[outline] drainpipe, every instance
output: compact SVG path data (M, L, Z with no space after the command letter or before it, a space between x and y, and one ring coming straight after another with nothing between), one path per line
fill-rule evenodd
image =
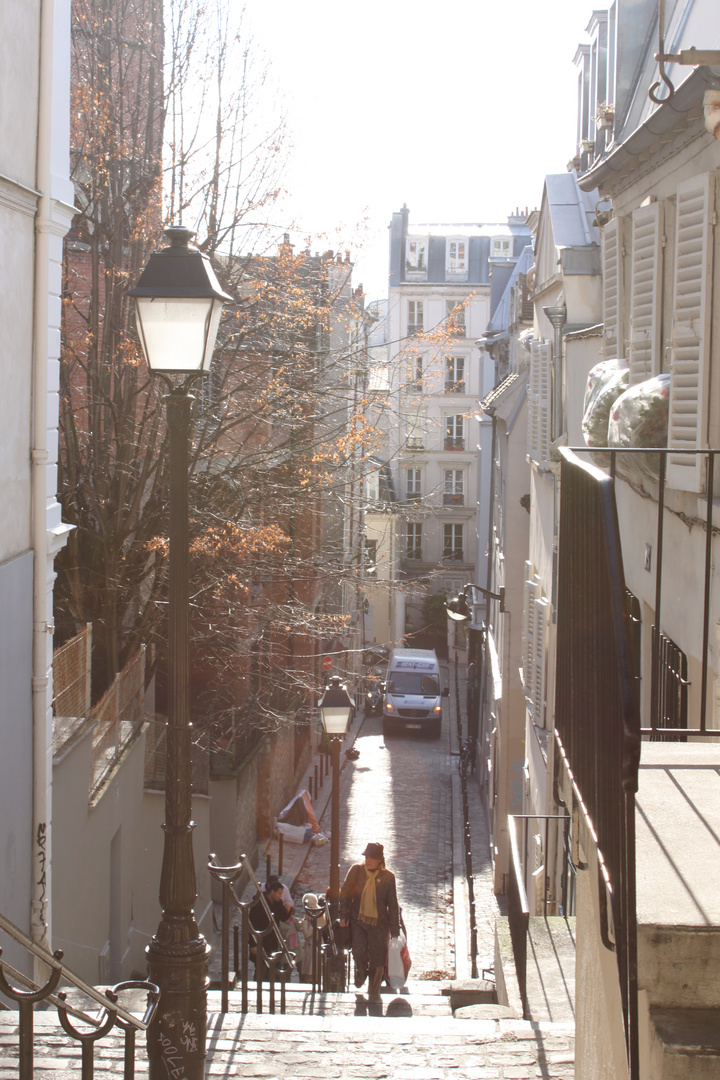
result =
M62 0L43 0L41 7L36 186L40 193L35 219L34 339L33 374L33 444L31 453L33 572L33 665L32 688L33 727L33 761L32 886L30 920L30 935L35 942L50 949L51 849L52 729L49 694L51 660L51 638L54 628L49 594L52 579L48 572L50 559L70 528L61 524L53 530L54 542L51 551L47 511L48 463L48 367L50 356L50 327L56 320L50 304L50 236L63 236L71 220L72 207L64 206L67 224L54 215L52 157L55 51L61 40L55 28L59 23L67 37L67 56L69 69L69 5Z
M562 331L567 319L567 311L566 304L543 308L544 312L550 321L554 329L554 354L555 358L554 371L554 400L553 404L554 418L554 427L553 440L557 440L565 431L564 409L563 405L565 381L565 370Z

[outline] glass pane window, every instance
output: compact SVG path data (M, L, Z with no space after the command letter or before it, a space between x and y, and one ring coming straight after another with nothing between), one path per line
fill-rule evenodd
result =
M464 526L461 524L443 524L443 558L448 558L462 561L463 557L463 534Z
M408 300L408 336L412 336L421 332L424 327L424 308L423 301L417 300Z
M462 496L464 492L464 474L462 470L446 469L444 472L444 493L451 495L458 495Z
M445 449L455 450L460 449L464 449L464 418L462 414L450 414L445 417Z
M446 358L446 392L455 392L464 393L465 389L465 356L450 356Z
M449 330L455 335L460 336L465 336L465 307L463 301L459 299L457 300L446 300L446 318Z
M365 565L368 567L375 567L377 562L377 539L364 537L365 561Z
M379 486L379 472L376 471L368 475L365 479L365 497L367 502L378 502L380 497Z
M511 238L494 238L492 242L492 258L507 258L511 257Z
M406 243L406 271L411 272L420 272L427 270L426 254L427 246L425 240L418 240L408 239Z
M422 559L422 524L418 523L408 522L406 528L406 557L409 559Z
M416 498L421 495L421 469L408 469L406 475L406 493L408 498Z
M406 420L407 430L407 443L409 449L415 449L422 448L423 441L422 418L418 412L407 416Z
M467 269L466 257L467 249L466 241L462 240L450 240L448 243L448 273L464 273Z

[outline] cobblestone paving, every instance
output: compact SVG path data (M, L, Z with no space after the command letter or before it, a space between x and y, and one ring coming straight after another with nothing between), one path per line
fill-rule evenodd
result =
M446 713L441 740L428 740L410 732L384 740L381 718L366 718L354 743L361 756L355 762L347 762L341 773L341 825L340 864L341 882L352 863L361 860L361 854L368 840L384 843L387 866L396 874L399 899L403 912L413 964L413 978L453 975L455 966L452 901L452 843L450 723ZM329 845L312 849L294 891L299 897L306 890L324 890L329 878ZM329 806L322 826L329 829Z
M319 1077L344 1080L448 1080L570 1080L573 1076L573 1034L571 1025L504 1020L459 1021L454 1019L380 1016L241 1016L231 1013L224 1017L214 1013L209 1016L207 1077L254 1077L260 1080L304 1080ZM56 1017L41 1013L36 1016L36 1033L43 1046L35 1058L34 1080L73 1080L80 1075L80 1051L58 1030ZM0 1013L0 1080L15 1080L18 1074L16 1014ZM99 1078L122 1074L122 1045L117 1034L105 1038L95 1056L95 1076ZM142 1040L138 1040L137 1080L147 1077L147 1063Z

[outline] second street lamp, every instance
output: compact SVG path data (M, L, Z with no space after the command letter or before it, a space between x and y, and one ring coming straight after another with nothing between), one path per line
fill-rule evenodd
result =
M332 770L330 867L329 898L332 917L336 919L338 912L340 888L339 873L339 843L340 839L339 808L339 780L340 768L339 757L341 743L348 727L354 704L339 676L332 676L319 703L324 730L330 741Z
M188 457L190 417L193 398L188 392L191 381L209 370L223 302L231 300L220 288L208 258L189 245L194 233L178 225L165 231L171 246L152 255L135 288L128 294L135 299L138 332L149 369L165 380L171 392L165 397L169 435L169 570L168 711L166 753L164 848L160 884L161 922L147 950L149 976L161 989L159 1008L147 1034L150 1080L166 1080L170 1075L189 1080L201 1080L205 1072L207 1016L208 955L210 950L195 921L196 882L192 840L191 763L191 726L189 708L189 564ZM177 386L170 380L173 375L188 376Z

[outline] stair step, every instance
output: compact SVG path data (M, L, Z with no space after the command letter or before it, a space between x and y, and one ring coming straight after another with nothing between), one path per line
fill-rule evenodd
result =
M716 1080L720 1074L720 1009L652 1008L651 1075L662 1076L663 1080Z
M398 993L387 991L381 993L382 1005L368 1004L367 996L360 991L332 992L313 992L309 984L289 983L286 990L286 1013L291 1015L342 1016L372 1015L376 1012L391 1016L438 1017L452 1018L451 1001L449 995L434 987L427 993L422 990L418 993L415 988L424 986L416 983L412 989L407 987ZM212 1012L220 1012L221 996L218 991L212 990L208 992L208 1009ZM234 989L229 996L229 1012L234 1013L240 1012L241 992ZM248 989L249 1013L256 1014L256 983L250 983ZM262 1013L269 1014L269 991L265 984L262 996ZM280 1010L280 990L276 987L275 1000L276 1015Z

